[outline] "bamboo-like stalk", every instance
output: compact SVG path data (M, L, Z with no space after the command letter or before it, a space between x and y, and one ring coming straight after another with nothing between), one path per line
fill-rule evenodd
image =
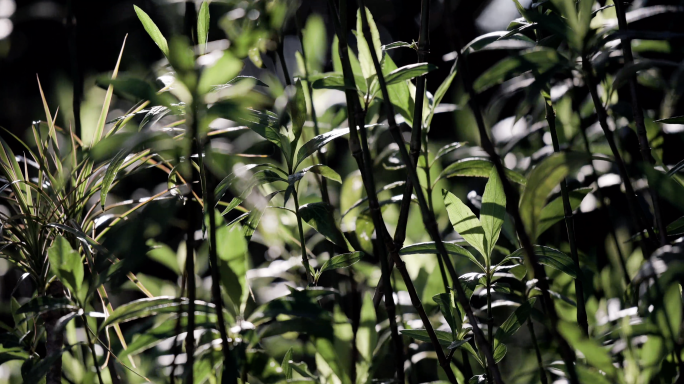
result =
M569 374L571 384L579 384L578 376L574 368L575 354L571 347L557 329L558 317L553 302L549 293L549 288L544 268L538 261L537 257L534 253L530 238L525 229L516 203L507 204L507 209L514 219L516 231L523 246L527 259L532 266L534 275L537 280L537 285L542 293L542 301L550 322L550 331L560 348L560 352ZM518 202L518 194L506 176L504 167L487 133L479 105L469 77L466 55L461 54L458 60L460 75L465 88L470 97L468 103L475 117L481 141L481 145L492 161L502 182L506 196L513 202ZM462 44L456 38L451 41L458 41L456 52L460 53Z
M548 381L545 368L544 367L542 355L537 341L536 336L532 322L531 317L527 322L528 327L531 337L538 365L540 378L542 384L548 384Z
M423 224L433 240L440 255L444 261L454 282L458 282L458 276L453 265L448 262L449 258L448 253L441 239L434 215L428 208L426 200L421 188L414 164L405 146L404 140L394 117L394 110L389 98L387 87L380 63L375 50L371 49L370 54L377 74L389 126L389 130L399 147L399 151L414 184L414 188L420 207L423 219ZM467 299L461 284L455 283L454 287L457 292L458 299L464 309L469 320L473 327L473 333L478 348L484 355L488 363L490 373L497 384L503 383L501 376L490 349L482 331L477 324L477 320ZM365 10L366 8L363 0L358 0L361 17L363 34L367 41L372 41L370 28ZM397 256L395 263L399 266L403 261ZM444 360L448 367L448 360ZM437 346L436 350L441 349Z
M574 225L573 214L570 202L566 180L564 179L560 182L561 189L561 193L564 210L564 216L571 253L572 258L577 272L577 277L574 282L576 294L577 306L577 322L585 334L588 335L588 322L584 297L583 274L580 266L577 248ZM551 104L551 100L545 100L545 116L551 135L554 152L559 153L560 147L555 122L555 113Z
M593 68L589 59L585 53L582 57L582 67L584 78L593 102L598 117L599 123L603 131L612 153L615 159L621 179L625 187L627 201L630 213L639 226L641 230L646 230L649 236L649 241L654 241L656 238L651 226L647 224L644 218L636 200L636 194L634 190L624 161L617 147L613 132L608 125L607 118L607 113L597 92L597 83L593 73Z
M194 383L194 375L193 371L195 344L194 346L195 315L196 281L195 276L194 253L195 242L194 237L195 230L198 226L197 219L197 214L193 210L191 197L187 199L184 208L184 215L186 218L186 252L185 269L187 274L188 310L187 334L185 340L187 357L184 371L186 383ZM195 133L198 129L197 112L194 99L191 108L193 112L192 119L187 137L190 141L186 160L188 168L188 173L186 177L186 181L189 188L193 189L194 172L191 158L193 153L193 149L197 148L197 143L195 139Z
M298 228L300 239L302 255L302 261L305 271L307 278L307 283L311 286L313 283L313 278L310 272L310 266L307 255L306 248L305 238L304 234L302 221L300 213L300 207L298 197L298 190L295 189L293 196L295 207L295 212L297 220Z
M404 383L405 379L403 366L404 362L403 349L403 341L398 332L398 327L396 321L396 310L387 259L386 251L391 254L390 248L383 248L383 244L392 243L381 215L372 172L372 164L368 147L366 133L364 128L365 120L365 112L359 104L357 94L346 86L345 92L348 110L348 118L350 129L350 137L349 142L350 150L362 175L362 180L368 196L369 206L378 239L380 243L377 248L377 253L380 260L382 273L381 280L384 286L385 305L390 325L391 336L394 346L395 369L398 382ZM333 15L339 41L340 58L342 63L345 82L350 85L354 83L353 74L348 54L348 48L345 31L347 27L346 6L346 0L340 0L340 15ZM332 12L336 10L332 1L330 3ZM360 127L361 136L358 131L357 126Z
M320 135L320 131L317 117L314 105L313 90L311 83L309 80L310 70L308 66L306 50L305 48L299 20L295 11L295 20L297 28L298 37L300 41L302 49L302 56L304 63L304 75L307 80L306 87L309 95L311 114L311 118L313 123L315 136ZM315 175L320 188L322 201L330 205L330 200L327 185L327 180L319 175ZM320 150L315 153L318 159L318 164L327 164L326 158L323 152ZM283 66L285 65L283 61Z
M95 366L99 384L105 384L102 378L100 366L97 359L97 355L94 348L94 344L91 338L87 321L87 317L84 313L81 317L82 321L83 321L86 335L86 339L92 356L94 366Z
M627 287L631 281L626 265L624 256L620 247L620 243L617 237L617 233L610 213L610 208L604 195L603 191L598 182L598 174L594 166L593 162L589 162L592 170L592 176L596 183L596 191L600 204L599 209L604 215L609 223L609 229L615 245L624 280ZM589 141L587 137L585 129L580 129L581 136L582 136L585 148L585 152L589 155L591 155L591 150Z
M650 147L645 126L643 112L639 100L637 92L637 86L635 77L631 76L629 80L629 88L632 101L631 105L637 133L642 160L652 166L654 165L654 160L650 152ZM661 246L668 244L666 228L661 216L659 198L656 190L651 186L649 186L649 192L652 201L654 216ZM622 30L627 30L627 24L624 5L621 1L616 1L615 6L619 29ZM634 62L631 46L631 39L623 38L621 42L624 60L624 65L630 65Z
M200 153L200 172L204 174L202 178L204 182L205 211L208 211L209 219L209 237L210 241L209 256L210 268L212 283L211 289L213 302L216 308L218 326L222 344L222 352L224 360L224 375L228 375L228 378L222 381L227 383L237 384L237 379L236 375L232 374L235 370L230 350L223 312L223 304L221 296L220 281L221 281L220 268L218 264L217 249L217 234L214 195L213 185L209 181L210 175L207 175L206 169Z

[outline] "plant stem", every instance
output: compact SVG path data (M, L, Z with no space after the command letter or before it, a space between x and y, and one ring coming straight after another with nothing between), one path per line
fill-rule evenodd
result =
M84 313L81 317L83 322L89 348L91 352L94 366L95 366L98 378L99 384L104 384L101 373L100 367L97 359L97 355L95 351L93 342L91 338L90 332L87 321L87 318ZM61 383L61 378L60 381Z
M569 374L569 380L571 384L579 384L578 376L574 368L575 354L570 346L557 329L558 318L553 302L549 293L549 288L544 268L538 261L537 257L534 253L530 238L526 232L519 211L517 203L507 205L507 209L514 219L516 230L523 246L527 259L532 266L534 275L538 281L537 285L542 292L542 299L550 325L550 330L553 337L559 345L560 352ZM459 53L458 63L460 75L465 89L469 96L469 105L475 117L482 146L494 164L498 174L502 181L505 193L511 201L518 202L518 194L506 176L504 167L487 133L481 111L477 100L477 96L473 89L469 73L466 54L460 54L462 45L460 38L452 29L449 40L455 44L455 51ZM457 288L461 284L454 284ZM448 22L447 27L452 28Z
M613 154L620 175L625 188L628 205L632 216L641 230L645 229L649 233L649 238L652 242L656 238L652 228L645 221L636 201L636 194L631 183L625 164L620 154L615 141L613 132L609 127L607 121L607 113L597 93L597 84L593 74L593 68L586 53L582 58L582 67L584 74L585 81L587 85L597 113L600 125Z
M310 72L308 65L307 56L299 20L295 11L295 20L297 27L298 36L302 47L302 55L304 63L304 75L307 79L306 86L309 96L311 112L311 116L314 127L314 132L315 136L321 135L313 100L313 89L309 80L308 80ZM327 185L327 180L319 175L315 175L320 188L322 201L330 205L330 200ZM325 156L321 148L317 153L318 163L326 165L327 164Z
M629 80L629 86L632 102L632 112L635 122L642 160L652 166L654 165L654 160L650 152L650 147L645 126L643 114L638 97L637 90L637 85L635 77L631 76ZM666 228L662 220L659 204L659 196L654 188L649 186L649 193L651 196L656 226L659 232L659 238L661 246L668 244ZM619 30L627 30L627 24L624 5L620 0L615 3L615 8L618 21ZM624 60L624 65L630 65L634 62L631 46L631 40L624 38L621 42Z
M236 367L234 367L223 314L223 305L221 295L220 283L221 279L217 255L217 248L215 207L213 184L210 188L205 180L205 198L206 202L204 206L208 212L209 218L209 235L210 241L209 258L212 283L211 287L213 302L216 308L217 320L220 335L222 343L222 352L224 360L224 370L223 375L228 375L228 379L223 379L223 382L237 384ZM204 181L208 176L202 160L200 160L200 169L204 174Z
M53 310L41 315L43 319L46 333L46 357L61 353L64 343L64 332L56 332L55 328L59 319L62 315L61 311L57 310ZM62 358L58 358L50 368L46 377L46 384L61 384L62 370ZM55 279L48 287L45 295L56 298L62 298L65 296L64 291L64 286L59 280Z
M302 221L300 213L300 207L298 199L298 192L296 189L292 195L293 196L295 207L295 211L297 219L298 229L300 238L302 257L302 261L305 271L307 278L308 285L313 285L313 280L312 276L310 272L310 266L307 255L306 251L306 247L305 238L304 234Z
M186 331L187 332L185 341L187 358L184 370L185 382L188 384L194 383L194 375L193 371L195 344L194 346L195 314L196 284L195 274L194 253L195 244L194 235L195 230L198 226L197 219L197 215L192 206L192 201L189 197L185 203L184 212L187 220L186 225L186 253L185 268L187 275L188 311L188 319ZM186 156L186 160L189 172L186 176L186 181L191 191L193 189L194 171L192 164L192 154L196 151L198 144L195 139L195 133L198 129L197 114L197 109L194 101L191 107L193 112L192 121L188 128L187 139L190 140L189 150Z
M449 258L447 251L441 239L434 215L428 208L426 200L421 188L414 164L405 146L403 138L394 118L394 110L389 98L387 87L380 63L375 50L370 49L371 58L375 67L383 97L384 105L389 125L389 130L398 146L402 159L407 166L421 210L424 225L433 240L440 255L444 261L454 282L454 287L457 292L459 301L463 307L473 327L473 332L478 348L484 355L488 363L489 370L496 384L504 383L494 360L493 356L482 331L477 324L477 320L473 313L462 286L458 283L458 276L454 267L448 262ZM365 11L360 12L362 24L363 33L367 41L372 41L371 34L365 10L364 0L358 0L360 8ZM403 263L397 255L396 265ZM436 349L440 350L439 345L435 343ZM444 360L448 368L449 361Z
M490 275L491 267L487 265L487 325L487 329L489 345L491 351L494 351L493 325L492 309L491 305L492 301L491 296L491 273ZM492 384L492 379L491 375L487 375L487 382ZM489 264L489 261L486 263Z
M531 337L533 345L535 350L539 371L540 379L542 384L548 384L548 380L546 374L545 368L544 367L542 355L537 341L536 336L532 322L531 317L527 322L528 327Z
M584 298L583 275L580 265L578 256L574 226L573 214L569 198L566 180L564 178L560 184L564 211L564 215L569 244L570 244L571 254L577 273L577 277L574 281L577 304L577 322L585 335L589 335L587 316ZM554 152L560 153L560 147L555 122L555 113L551 104L551 99L545 100L546 118L551 134Z
M289 73L284 55L284 42L281 37L279 42L278 43L277 47L277 51L280 63L282 68L283 74L285 80L285 84L288 86L292 85L292 82L290 78Z
M631 282L626 265L625 259L622 252L613 221L611 217L609 205L598 182L598 174L594 166L593 162L590 162L593 178L596 182L598 199L601 204L599 208L603 213L609 223L609 228L611 235L613 238L622 272L625 283L628 286ZM590 145L585 129L580 129L584 144L586 153L591 155Z

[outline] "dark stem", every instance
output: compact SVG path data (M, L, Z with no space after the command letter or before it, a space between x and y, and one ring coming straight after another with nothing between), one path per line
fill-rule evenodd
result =
M492 301L491 296L491 281L490 268L488 265L487 272L487 330L488 336L489 346L492 351L494 350L493 325L492 309L491 305ZM487 375L487 382L492 384L492 379L491 375Z
M187 333L185 341L187 358L184 371L185 378L185 382L189 384L194 382L194 375L193 371L194 361L195 342L194 338L195 324L195 310L196 288L194 253L195 243L194 236L195 230L199 225L197 218L197 213L192 205L192 197L191 193L185 203L184 210L184 214L186 218L186 253L185 268L187 276L188 310ZM186 136L191 141L186 158L188 169L186 180L188 186L192 191L194 182L194 169L191 158L192 154L196 152L197 144L194 133L197 129L198 125L196 117L197 108L193 105L193 112L192 121Z
M643 112L641 108L637 92L637 85L635 77L631 76L629 80L629 86L632 102L632 112L635 123L642 160L652 166L654 165L654 160L650 153L651 148L649 143L645 126ZM649 193L652 199L653 209L656 224L659 234L660 246L668 244L666 228L662 219L659 205L659 197L656 190L653 187L649 187ZM620 0L615 3L615 8L618 21L619 30L627 30L627 24L624 5ZM625 66L632 64L634 61L632 52L630 39L621 39L624 61Z
M603 191L598 182L598 174L592 161L590 163L592 171L592 176L596 183L597 188L596 191L600 205L599 210L602 212L609 223L609 229L615 245L618 255L618 261L620 264L626 286L629 286L631 279L629 276L624 256L622 252L613 221L610 212L610 207L603 193ZM581 128L580 132L582 136L586 153L591 155L590 144L586 134L586 130Z
M46 333L46 357L61 353L64 342L64 333L55 331L58 319L63 315L62 311L57 310L53 310L42 315ZM46 377L46 384L61 384L62 370L62 358L58 358L50 368ZM46 296L50 296L56 298L61 298L65 297L63 284L58 280L54 280L47 289Z
M120 384L121 382L121 378L116 368L116 360L111 358L110 358L107 365L109 370L112 384Z
M564 178L560 184L564 211L564 215L571 252L571 256L573 260L578 277L574 280L575 286L577 305L577 322L585 335L589 335L587 316L584 298L583 275L580 265L577 249L572 208L570 202L566 180ZM560 153L560 147L555 122L555 113L551 104L551 99L545 100L546 118L550 130L554 152Z
M102 378L100 366L97 357L94 347L94 343L93 343L87 321L87 318L84 313L81 317L83 322L89 348L91 352L92 357L94 366L95 366L99 384L105 384Z
M178 298L179 307L175 327L175 335L173 345L174 352L171 366L170 381L172 384L175 383L176 360L181 351L181 345L178 344L178 336L181 332L181 322L183 314L183 310L182 303L186 285L187 279L187 273L185 270L182 275L181 281L181 285L180 294Z
M534 277L538 280L537 285L542 292L542 299L550 325L551 334L558 344L562 358L567 368L569 375L570 384L580 384L574 366L575 354L571 347L557 330L558 317L553 302L549 293L549 287L544 268L538 261L537 257L534 253L530 238L526 232L519 212L517 203L513 204L507 204L507 209L514 219L516 231L524 248L526 259L533 268ZM489 156L495 167L504 187L504 192L510 201L518 202L518 192L512 186L505 173L505 169L487 133L479 104L477 100L477 95L473 90L467 63L467 55L460 54L462 45L460 36L453 30L452 35L449 39L455 46L455 51L459 53L458 62L460 75L465 89L469 96L469 105L475 117L482 146ZM459 287L460 283L453 286Z
M530 318L527 322L530 334L535 351L539 370L540 379L542 384L548 384L548 380L546 374L545 368L544 367L542 355L537 341L532 321Z
M310 272L310 266L306 250L306 245L303 227L302 220L300 214L300 207L298 199L298 192L296 189L293 194L292 193L295 205L295 211L297 220L298 228L300 238L302 257L302 261L305 271L307 277L307 281L309 285L313 285L313 278Z
M229 383L237 384L236 368L233 363L223 312L223 305L220 284L221 279L220 274L220 268L218 264L217 252L216 225L214 194L213 185L210 184L208 179L212 176L207 174L202 160L200 155L200 169L204 174L204 179L206 180L205 197L205 209L209 216L209 236L210 240L209 259L212 282L211 290L213 302L216 308L218 326L222 344L222 352L224 360L224 375L228 375L227 379L222 381Z
M278 43L277 47L277 51L280 63L282 68L283 74L285 80L285 84L288 86L292 85L292 82L290 78L289 73L284 55L284 42L281 37L279 42Z
M597 91L597 83L594 77L593 69L588 57L585 54L582 58L582 65L585 81L587 85L598 116L599 122L616 162L620 176L625 187L626 196L631 215L637 223L637 227L641 230L647 230L651 242L656 239L655 235L651 226L646 223L636 200L636 194L631 183L626 167L617 147L613 132L608 125L607 120L607 114ZM646 253L651 253L646 250Z
M503 383L499 370L495 363L493 356L482 331L477 324L477 320L473 313L462 286L458 283L458 276L456 271L449 261L449 255L441 239L434 215L428 208L426 200L421 188L414 164L406 148L403 137L394 118L394 110L389 98L387 87L380 63L375 50L370 50L371 56L378 78L383 97L384 106L389 126L389 130L393 138L399 147L399 152L412 180L423 218L423 224L433 240L440 255L444 261L454 282L454 286L458 295L459 301L464 309L469 320L473 327L473 332L478 348L484 355L487 361L490 373L497 384ZM372 41L366 11L361 11L361 17L363 33L367 41ZM364 0L358 0L360 9L365 10ZM397 256L394 262L398 265L404 262ZM449 375L448 361L440 359L440 363L444 361L447 367L446 371ZM435 343L436 351L440 351L439 344Z

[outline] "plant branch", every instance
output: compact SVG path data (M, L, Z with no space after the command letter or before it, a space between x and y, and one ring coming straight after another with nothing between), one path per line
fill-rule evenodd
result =
M452 277L459 301L463 307L473 327L473 332L478 348L484 355L487 361L490 373L497 384L502 384L503 381L494 360L493 356L482 331L477 324L477 320L467 299L464 290L458 282L458 276L453 265L449 261L448 253L441 239L434 215L428 208L426 200L421 188L415 167L405 145L404 140L394 118L394 110L389 98L387 87L380 63L375 50L371 49L370 53L378 78L382 94L390 132L398 145L402 159L407 166L421 210L424 225L435 244L440 255L443 259ZM361 17L363 33L367 41L372 41L367 17L363 0L358 0ZM397 255L396 265L404 262Z
M637 92L637 84L634 76L630 76L629 82L629 86L632 102L632 112L635 123L642 160L652 166L654 165L654 160L650 152L651 148L649 143L645 126L643 112L641 108ZM659 198L657 192L653 187L649 186L649 191L652 201L655 220L661 246L668 244L666 228L661 217ZM627 38L622 38L621 42L624 60L624 65L631 65L634 61L631 46L631 40ZM615 9L618 21L619 30L628 30L624 6L620 0L615 3Z
M302 261L305 271L307 277L307 281L308 285L313 285L313 279L310 270L310 266L306 252L306 247L305 238L304 234L302 221L300 213L300 207L298 199L298 190L294 190L293 196L295 207L295 211L296 215L301 246L302 256Z
M574 282L575 286L577 305L577 321L584 334L589 335L586 308L584 298L583 275L579 261L574 226L573 214L570 202L566 180L564 179L560 182L562 199L564 210L564 216L571 253L575 268L577 272L577 277ZM560 153L560 147L555 122L555 113L551 104L551 98L545 100L546 118L551 134L554 152Z

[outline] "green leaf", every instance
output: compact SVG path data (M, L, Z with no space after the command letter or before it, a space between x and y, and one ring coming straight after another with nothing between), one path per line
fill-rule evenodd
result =
M543 160L529 175L526 187L520 199L520 216L528 234L532 237L536 234L540 219L542 210L551 191L569 174L571 170L585 164L589 160L587 155L580 153L556 153Z
M479 219L475 215L459 198L446 190L442 190L444 202L450 221L456 232L460 235L473 247L479 251L483 258L488 259L488 255L485 245L485 234Z
M664 119L655 120L655 122L665 124L684 124L684 116L675 116L677 117L673 117Z
M189 301L187 298L180 298L169 296L158 296L160 297L146 298L132 301L117 308L110 315L100 326L101 330L108 326L155 315L165 313L170 313L187 312ZM195 303L196 307L196 311L211 314L215 313L215 307L212 303L196 300Z
M385 78L386 85L390 85L415 78L437 69L436 65L425 63L417 63L404 66L391 71Z
M382 46L382 50L385 51L393 49L403 47L408 48L412 48L416 45L415 44L411 44L401 41L397 41L399 42L395 42L388 44Z
M503 186L495 167L492 167L482 198L482 206L480 214L480 220L485 236L485 245L486 257L490 259L494 247L499 237L501 229L503 225L506 213L506 196L504 192Z
M49 249L48 253L50 264L50 268L67 287L74 293L78 293L81 287L84 277L84 268L79 253L72 248L68 240L58 234L53 243Z
M200 54L204 54L206 51L206 47L208 39L208 35L210 23L209 2L207 1L203 1L198 14L197 31L198 41L200 52Z
M198 85L198 91L201 95L215 90L223 84L232 84L231 81L235 80L237 75L239 74L245 64L229 51L224 51L223 55L211 66L203 70Z
M537 299L533 298L518 307L498 329L495 334L494 347L494 353L497 363L505 356L506 350L504 343L508 341L512 335L516 333L529 317L532 309L536 300ZM498 354L499 358L496 357Z
M281 366L282 371L285 376L286 380L291 380L293 378L292 375L292 370L291 363L290 365L292 358L293 350L291 347L286 353L283 359Z
M185 313L180 319L176 318L161 322L145 332L139 333L118 356L119 360L129 355L136 355L156 346L163 341L178 335L178 331L185 332L187 326L188 316ZM197 314L195 316L195 326L197 330L204 329L216 329L217 315L211 315L209 316ZM180 322L179 326L176 322Z
M257 172L260 170L268 170L286 175L284 171L272 164L268 163L262 164L249 164L238 168L219 182L214 191L214 194L217 204L225 194L235 183L239 183L241 187L236 193L241 196L248 191L252 189L248 187L244 186L253 184L247 180L249 180L250 171ZM286 181L284 178L282 181Z
M485 384L486 382L486 374L480 374L482 375L477 375L470 378L468 382L468 384Z
M548 49L535 49L519 55L505 58L487 70L474 81L473 86L474 90L479 93L514 76L530 70L536 70L541 73L547 70L560 61L559 56L556 50Z
M564 207L562 197L557 197L545 206L542 210L540 216L535 239L552 226L559 221L564 219ZM585 196L592 191L592 188L582 188L568 192L572 212L575 211L580 205Z
M366 8L365 10L371 37L371 46L370 48L363 32L361 10L357 10L357 27L355 32L357 39L357 47L359 54L359 60L363 74L365 79L370 79L372 75L376 74L375 68L372 59L370 49L374 49L378 60L382 60L382 46L380 40L380 36L372 15L370 11Z
M603 347L595 340L586 337L577 325L565 322L558 322L558 330L573 348L579 351L585 356L586 362L612 376L616 371L608 349Z
M180 275L181 274L181 270L178 264L177 254L167 245L163 243L157 243L152 240L148 240L147 245L149 245L151 249L147 252L147 256L151 259L158 262L163 265Z
M441 293L433 296L433 300L439 305L440 311L449 325L452 333L452 337L456 340L457 334L461 331L462 325L462 316L460 316L458 309L455 307L454 302L453 291L448 293Z
M292 143L292 153L296 148L297 144L301 135L302 129L306 121L307 113L306 101L302 84L300 79L295 80L295 92L292 99L289 104L289 109L292 120L292 129L294 136Z
M466 143L462 142L454 142L441 147L435 155L433 159L430 164L432 166L437 160L461 147Z
M14 311L16 315L26 314L30 313L39 314L56 310L77 310L78 308L72 304L70 300L66 298L54 298L50 296L38 296L33 298L28 302Z
M417 254L439 254L436 246L434 242L426 242L424 243L418 243L403 247L399 253L401 256ZM449 255L456 256L465 256L476 264L483 272L485 269L475 256L465 248L452 242L443 242L444 245Z
M303 145L297 152L296 161L294 165L295 170L299 165L303 161L331 141L337 138L345 135L349 133L349 128L343 128L341 129L335 129L320 135L316 136Z
M351 266L360 260L364 256L363 252L358 251L354 252L337 255L333 257L326 261L320 269L321 273L330 270L341 268L346 268Z
M480 279L486 276L482 273L470 272L472 273L466 273L459 277L459 281L466 294L469 301L478 285L481 285Z
M492 168L494 168L494 164L490 160L481 158L467 158L465 159L459 160L449 165L442 171L437 180L457 176L480 177L489 177ZM505 172L509 180L521 185L526 185L525 177L512 170L506 169Z
M305 26L302 32L302 43L305 54L306 52L307 67L307 71L315 73L320 71L326 59L327 49L328 49L325 23L322 17L319 14L313 13L308 18Z
M247 242L244 236L244 231L238 223L229 227L225 226L217 229L216 234L216 238L218 261L221 274L221 282L228 295L236 308L241 308L249 290L246 280L246 273L248 268L247 259Z
M346 86L343 75L335 73L331 75L313 80L312 85L314 89L333 89L343 91L349 89L356 91L358 87L354 86ZM356 81L364 81L361 79L356 79Z
M375 229L373 221L371 216L369 212L361 212L357 217L355 223L355 233L360 245L362 249L368 253L373 254L373 248L372 235Z
M443 81L438 88L433 97L433 102L430 108L430 112L426 122L424 126L430 127L432 119L434 115L436 108L438 107L446 93L450 87L457 73L457 66L458 62L456 61L452 66L448 75ZM441 156L436 156L434 161Z
M348 247L346 239L339 228L337 222L334 217L334 208L330 205L323 202L318 202L302 205L299 210L299 214L301 218L318 232L326 237L330 241L344 249L348 249Z
M64 348L47 356L34 364L31 368L26 374L27 375L22 375L23 382L28 383L39 383L43 382L46 376L52 367L58 360L62 359L62 355L69 350L74 346L81 343L77 343L73 345L68 345Z
M282 191L276 191L265 196L263 200L251 210L245 221L244 230L244 235L246 240L250 241L253 234L256 230L263 214L264 210L269 203L272 199L274 197Z
M573 260L566 254L556 249L550 247L538 245L533 245L533 249L539 263L551 267L567 274L576 279L577 277L577 272ZM522 259L525 252L524 248L520 248L504 259L500 264L511 259Z
M407 124L411 127L414 116L415 103L414 99L415 89L412 95L409 85L411 83L407 81L401 81L393 84L388 84L387 89L391 103L394 105L395 111L399 113L405 119ZM398 70L397 66L389 55L385 55L382 65L383 74L387 77L389 74ZM375 94L379 89L379 82L375 80L373 88L368 93ZM411 87L415 88L412 84Z
M104 176L101 184L100 199L101 207L104 209L106 202L106 198L109 191L113 182L121 167L125 161L127 154L124 150L118 152L114 158L108 166Z
M401 334L415 339L421 341L425 342L432 343L432 342L426 329L404 329L399 331ZM439 342L442 347L449 347L454 340L450 332L435 330L434 331Z
M298 172L288 177L288 182L291 184L302 179L306 173L310 172L318 174L330 180L340 183L342 183L341 176L335 171L331 168L322 164L317 164L305 168Z
M377 318L372 296L371 292L366 292L363 297L363 302L361 308L359 325L356 337L356 346L362 361L357 366L357 378L361 379L368 376L372 365L373 358L373 354L378 342L378 333L376 329ZM358 382L367 382L363 380L357 381Z
M169 50L167 41L160 31L156 25L148 15L138 7L134 5L134 9L136 13L144 28L158 47L163 52L165 56L169 57Z

